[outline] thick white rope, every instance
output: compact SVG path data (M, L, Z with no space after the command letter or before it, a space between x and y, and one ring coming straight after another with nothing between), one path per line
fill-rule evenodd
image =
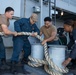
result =
M69 70L66 68L63 69L63 68L58 67L56 64L55 65L51 58L51 60L48 53L47 44L46 43L44 44L44 54L45 54L45 58L46 58L46 60L39 60L39 59L36 59L29 56L29 58L31 61L35 62L35 63L28 62L29 65L33 67L38 67L38 66L42 66L44 64L45 65L44 68L47 73L51 74L51 75L62 75L62 73L67 73ZM31 37L32 33L29 32L20 32L20 33L18 33L19 35L30 35ZM36 36L36 38L38 38L40 41L43 41L43 38L40 37L39 35ZM50 70L47 68L47 65L50 65L51 66L51 68L53 68ZM0 32L0 35L4 35L3 31L2 33ZM52 70L52 69L55 69L56 71ZM57 72L57 71L59 71Z
M1 37L3 35L5 35L4 32L0 32Z

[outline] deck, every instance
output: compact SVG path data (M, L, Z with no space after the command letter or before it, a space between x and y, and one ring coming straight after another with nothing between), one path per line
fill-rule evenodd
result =
M50 74L46 73L43 67L37 67L39 68L33 67L32 67L28 65L25 64L24 66L24 70L30 73L31 74L23 74L23 71L21 67L17 67L17 72L19 73L15 74L13 74L9 71L11 70L3 70L5 71L0 70L0 75L48 75ZM70 72L66 74L62 74L65 75L76 75L76 68L72 68L74 69L70 69Z

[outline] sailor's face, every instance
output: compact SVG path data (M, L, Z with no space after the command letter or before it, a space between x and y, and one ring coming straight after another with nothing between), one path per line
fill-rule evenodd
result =
M10 11L6 13L8 18L11 19L12 19L13 15L14 15L14 11Z
M45 26L46 28L51 27L49 26L53 23L49 21L45 21L44 24L45 22Z
M64 29L66 32L70 32L72 27L66 24L64 24Z
M38 22L30 18L30 23L32 24L36 24L34 23Z

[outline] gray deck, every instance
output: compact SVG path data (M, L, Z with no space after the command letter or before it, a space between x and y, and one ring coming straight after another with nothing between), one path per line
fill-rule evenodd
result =
M30 74L23 74L23 72L21 68L16 68L18 69L18 73L16 75L50 75L45 72L43 67L41 67L35 68L34 66L34 68L28 65L24 65L24 69L28 72L30 72ZM0 75L15 75L15 74L10 73L10 70L2 71L0 69ZM63 75L75 75L76 75L76 69L71 69L69 73ZM73 73L74 73L75 74L73 74Z
M24 69L31 74L23 74L23 72L21 68L19 67L18 66L17 71L18 73L16 75L50 75L48 74L44 71L43 67L40 67L36 68L35 66L35 68L28 65L24 65ZM11 71L9 70L3 70L5 71L0 70L0 75L15 75L9 72Z

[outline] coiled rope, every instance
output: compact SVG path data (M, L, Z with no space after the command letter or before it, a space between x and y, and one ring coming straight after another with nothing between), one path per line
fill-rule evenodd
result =
M48 52L47 46L46 42L43 46L44 47L44 51L45 59L43 60L36 59L31 57L30 55L29 58L29 59L34 62L37 62L35 64L30 62L28 62L29 65L33 67L38 67L43 65L44 63L44 68L46 72L52 75L62 75L62 73L67 73L69 70L67 68L63 68L65 69L59 67L55 64L54 63L52 60L53 59L50 59ZM31 36L33 34L29 32L19 32L21 33L17 33L23 35L27 35ZM43 37L42 39L39 35L36 35L36 39L37 38L41 41L43 41ZM47 65L50 65L51 66L51 70L48 69ZM5 34L0 32L0 35L4 35ZM55 70L55 71L54 72L54 70Z

